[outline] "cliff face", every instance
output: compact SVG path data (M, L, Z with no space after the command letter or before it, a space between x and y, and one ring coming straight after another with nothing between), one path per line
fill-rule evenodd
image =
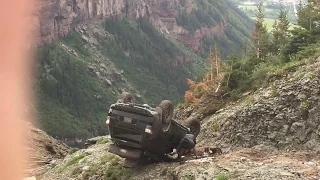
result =
M110 16L125 17L132 19L142 17L146 17L164 33L169 34L186 45L195 52L200 51L203 37L214 37L212 36L227 37L222 41L234 40L234 36L238 36L239 32L244 36L248 37L247 31L250 24L248 18L239 12L230 4L220 0L215 2L192 0L184 0L183 2L178 0L40 0L37 5L37 12L33 19L36 25L33 25L39 29L37 36L37 42L42 43L48 43L55 39L63 37L76 25L87 22L101 22ZM176 18L178 18L186 11L188 17L184 17L183 24L177 22ZM187 26L192 27L197 26L194 24L199 24L200 19L200 25L196 28L194 32L190 33ZM227 28L229 23L229 30L234 32L226 36ZM242 43L236 42L240 47ZM197 9L203 9L202 13ZM213 24L207 24L211 21Z
M178 6L177 0L137 0L133 1L123 0L40 0L37 6L38 12L35 16L37 20L40 31L38 35L38 40L41 42L50 42L55 39L66 35L74 25L88 21L101 21L106 18L112 16L118 16L122 17L125 16L131 18L136 18L148 16L152 22L160 24L169 24L166 22L161 23L162 20L169 21L175 21L175 13L173 9Z

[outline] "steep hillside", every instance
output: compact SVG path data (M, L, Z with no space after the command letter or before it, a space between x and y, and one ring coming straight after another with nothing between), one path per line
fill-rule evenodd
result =
M224 58L232 48L232 43L240 53L245 40L250 36L251 21L235 8L228 1L187 0L183 1L173 0L163 0L159 1L151 0L120 1L102 0L70 0L50 1L42 0L38 2L39 13L35 17L39 30L39 58L38 109L41 127L48 133L56 138L62 139L69 144L81 144L81 140L88 137L108 133L104 123L109 105L115 101L120 93L125 90L136 94L136 101L146 103L155 106L163 99L170 99L176 104L181 101L187 88L186 78L196 79L201 77L204 66L204 59L212 45L217 42Z
M315 152L319 152L319 117L319 103L320 93L319 89L320 59L315 60L315 63L310 64L310 60L303 61L294 63L284 69L273 77L279 80L271 81L270 85L262 88L256 92L248 96L242 101L236 104L221 110L216 114L203 120L203 125L204 129L200 136L202 144L213 143L228 146L233 145L233 147L251 147L260 144L265 144L280 148L290 148L306 149ZM280 79L278 77L285 77Z
M222 147L224 154L209 158L189 160L182 164L178 163L159 163L146 166L142 165L133 169L125 169L121 167L124 160L106 152L109 144L97 144L68 156L45 174L46 179L58 179L62 177L68 179L124 179L182 179L264 179L268 180L279 179L287 180L312 179L319 179L320 160L319 151L319 106L320 58L292 63L285 67L282 72L271 77L269 84L237 102L219 111L215 114L202 120L202 130L198 138L198 146L218 146ZM188 113L197 116L192 110ZM75 163L68 163L78 159Z
M25 136L25 144L27 148L28 166L25 172L25 177L40 177L49 169L54 165L56 160L64 158L67 154L71 152L71 149L61 142L53 138L43 131L34 127L30 124L26 123L26 127L28 127L29 132Z
M155 106L165 99L169 99L176 103L182 99L184 91L187 89L186 78L196 78L203 68L203 60L181 44L159 33L147 20L142 18L137 21L131 21L127 19L119 20L108 19L104 24L82 24L75 30L70 32L68 36L47 46L42 46L39 50L40 55L39 78L39 90L38 94L39 100L38 108L42 126L51 135L60 139L68 138L68 144L77 143L75 137L81 139L96 135L107 133L105 121L109 106L117 100L122 91L129 91L135 94L137 102L149 104Z

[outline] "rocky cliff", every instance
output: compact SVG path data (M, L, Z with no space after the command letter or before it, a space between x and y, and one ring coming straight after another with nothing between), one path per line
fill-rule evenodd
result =
M38 6L39 13L37 15L38 20L41 30L38 36L42 42L49 42L57 38L65 36L69 32L71 28L80 23L88 21L101 21L110 16L124 16L132 18L137 18L146 16L150 17L152 21L161 23L161 18L173 18L174 21L175 14L172 9L177 6L178 0L163 0L159 1L155 0L137 0L133 1L123 0L53 0L40 0Z
M222 36L226 36L226 29L229 24L232 28L228 31L236 31L232 34L227 34L229 40L234 41L234 37L238 36L242 38L251 36L246 31L251 28L250 20L243 14L237 11L237 9L230 4L223 1L217 1L212 4L207 1L191 0L181 1L177 0L93 0L40 0L37 6L37 12L34 16L35 27L39 27L40 30L37 35L38 41L43 43L50 42L60 37L66 36L71 29L77 25L86 22L101 22L109 17L125 17L135 19L142 17L146 17L163 32L172 35L190 48L195 51L200 51L202 40L203 37ZM200 4L207 9L211 9L211 13L204 11L204 14L198 13L196 18L192 17L186 19L191 25L199 22L190 22L199 18L202 21L196 32L191 33L183 26L177 24L176 18L180 15L183 10L189 13L196 10ZM237 40L237 47L244 43ZM216 22L213 24L207 24L207 20ZM216 8L222 8L228 10L220 10ZM216 15L220 18L215 19Z

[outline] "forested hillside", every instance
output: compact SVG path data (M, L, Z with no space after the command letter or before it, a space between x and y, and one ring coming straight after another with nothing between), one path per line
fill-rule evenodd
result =
M75 30L64 38L50 45L42 46L39 50L39 86L40 90L38 94L39 100L39 113L43 127L47 132L55 137L61 138L86 137L92 134L98 135L107 133L105 121L109 106L114 103L123 90L133 92L136 96L136 101L142 103L148 103L154 107L164 99L170 99L176 104L182 99L186 87L186 78L197 78L204 66L203 60L183 45L163 35L144 18L133 21L126 19L114 19L110 18L102 25L98 24L94 26L94 30L98 29L108 35L95 34L91 37L87 35L91 33L89 29L83 34ZM87 36L98 41L96 45L91 45L82 39Z
M274 24L271 33L268 32L265 20L265 15L267 12L263 10L262 2L258 7L252 39L248 43L244 50L243 56L240 56L234 51L223 61L218 50L213 51L207 59L210 63L209 71L207 71L205 80L197 81L189 80L188 83L191 89L185 93L185 105L194 105L200 103L208 103L208 107L204 111L204 115L208 115L214 113L230 101L234 101L255 91L262 87L271 86L272 96L277 98L278 94L275 86L271 84L277 79L288 76L289 73L298 67L305 64L312 64L319 57L320 51L319 47L320 37L319 14L320 10L320 6L319 2L310 0L306 5L300 3L298 7L298 19L297 17L298 26L291 29L288 13L284 7L280 8L278 13L277 20ZM303 102L300 108L309 109L308 105ZM253 99L249 95L247 101L250 105ZM216 95L216 98L210 102L211 95ZM308 72L301 72L301 77ZM310 75L311 80L315 75ZM218 44L216 49L220 49Z
M133 18L123 14L111 16L102 21L89 21L74 25L67 35L50 43L41 45L38 49L39 54L38 100L38 112L41 127L51 135L60 139L67 139L68 144L75 144L75 138L84 139L90 136L106 134L107 130L105 121L109 106L116 101L121 92L128 91L134 94L137 102L156 106L164 99L168 99L177 104L183 100L184 94L188 88L187 79L201 80L205 71L206 61L209 51L216 43L221 51L221 57L225 58L234 49L240 56L246 41L251 35L252 21L227 1L193 0L173 1L169 3L161 2L149 6L162 7L138 17Z
M235 49L239 55L243 52L243 48L246 41L250 39L252 33L251 31L253 27L253 21L245 15L242 11L235 7L233 3L229 1L217 0L198 0L194 1L192 11L188 7L188 0L180 0L180 4L181 4L183 8L181 8L176 19L177 24L183 27L187 30L192 34L203 31L201 42L201 47L199 50L199 54L205 59L208 55L210 47L213 48L214 43L218 44L221 51L222 58L225 59L230 53L231 49ZM210 32L206 34L208 30ZM209 30L204 28L209 28Z

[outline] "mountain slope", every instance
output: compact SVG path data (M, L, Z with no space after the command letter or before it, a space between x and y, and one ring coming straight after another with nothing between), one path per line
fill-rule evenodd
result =
M273 75L269 84L237 102L219 111L215 114L202 120L202 130L197 139L198 146L220 146L225 154L215 156L211 158L195 159L182 163L159 163L146 166L142 165L132 169L125 169L121 167L123 159L106 152L108 144L97 144L69 156L47 172L45 177L49 179L58 179L62 177L69 179L88 179L92 176L96 179L120 179L124 178L137 179L210 179L284 179L296 180L303 179L319 179L320 158L319 153L319 107L320 93L319 89L320 77L320 58L309 60L299 61L289 65L279 74ZM68 162L82 154L84 159L65 168L63 172L58 171L69 163Z
M204 59L210 48L216 41L221 48L223 58L232 50L232 44L236 44L236 50L240 52L244 42L250 35L251 22L229 3L221 0L216 1L200 0L188 0L184 2L176 0L163 0L159 1L151 0L120 1L100 0L73 0L49 1L43 0L39 4L39 11L42 16L38 16L40 29L39 40L42 44L39 47L39 61L38 106L40 123L45 131L57 138L66 140L68 144L77 144L89 136L105 134L107 130L104 122L109 105L115 101L120 93L125 90L134 93L138 102L145 103L155 106L160 103L162 99L169 99L176 104L181 101L187 88L186 78L194 79L201 78L205 65ZM190 24L188 19L194 17L195 14L199 14L193 21L199 24L194 30L188 29L185 23ZM179 19L182 13L186 13L187 23Z
M176 103L182 99L184 91L187 89L186 78L195 78L203 68L203 60L181 44L161 34L145 19L140 19L136 21L125 19L117 21L109 19L104 25L96 24L81 25L75 31L71 31L68 36L52 44L39 49L40 57L38 93L39 101L38 108L42 126L49 134L60 139L73 138L69 143L75 143L75 138L84 139L89 136L107 133L105 122L109 106L116 101L123 90L135 93L137 102L149 104L155 106L165 99L169 99Z

